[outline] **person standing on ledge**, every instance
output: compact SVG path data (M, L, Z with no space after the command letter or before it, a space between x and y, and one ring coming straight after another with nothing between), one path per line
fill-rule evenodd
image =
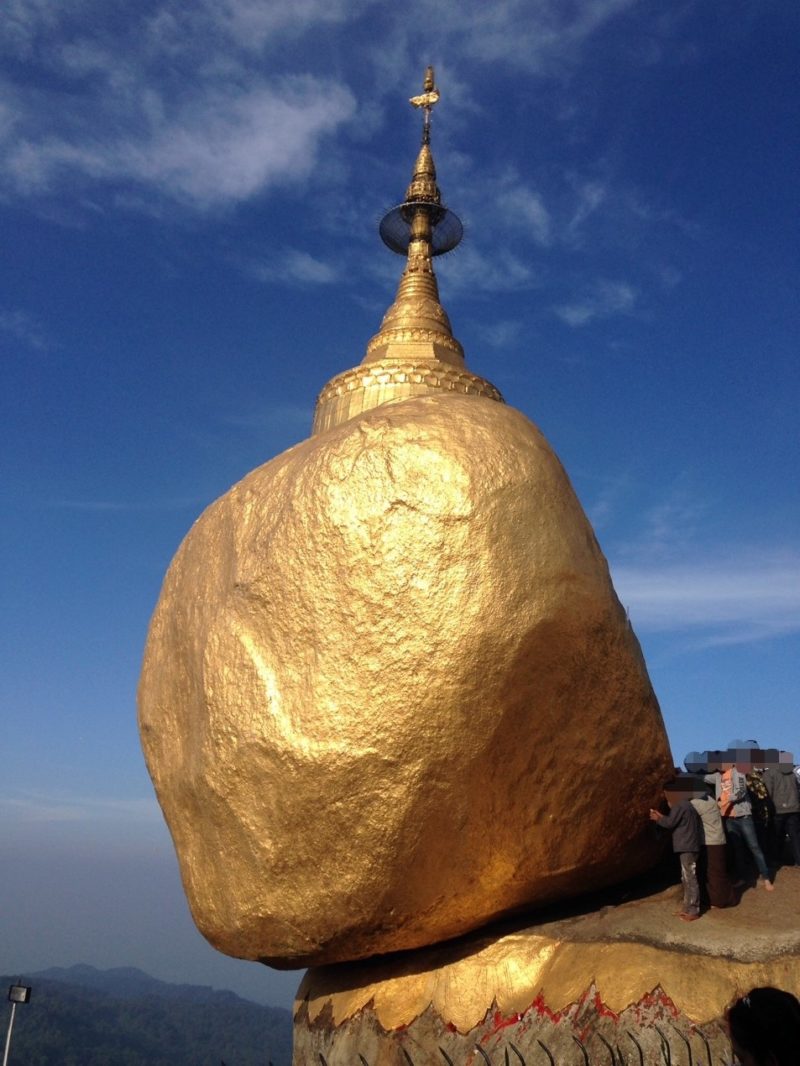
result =
M721 762L721 770L705 775L704 781L715 786L716 799L720 809L727 837L733 848L737 872L736 888L748 880L744 853L747 848L754 858L759 874L767 891L772 891L774 887L763 853L758 843L750 802L747 798L746 778L736 767L734 761Z
M795 866L800 867L800 792L794 770L793 757L791 753L780 751L777 762L771 762L764 771L763 779L774 806L774 838L773 845L774 857L778 864L782 863L785 835L789 836Z
M709 794L701 778L689 778L687 782L691 789L690 800L691 804L700 817L702 825L704 841L700 865L702 882L711 908L719 909L734 906L737 902L737 896L729 878L727 867L727 847L725 833L719 808L716 802Z
M696 921L700 916L700 894L697 873L698 860L703 842L703 832L700 818L690 801L690 794L678 779L667 784L663 793L671 811L667 815L650 808L649 816L657 825L672 832L673 851L679 855L683 888L683 906L677 917L686 922Z

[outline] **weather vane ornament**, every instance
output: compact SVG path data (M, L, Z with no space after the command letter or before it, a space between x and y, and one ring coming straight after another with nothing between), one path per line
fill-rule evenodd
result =
M423 84L423 93L413 97L409 101L414 107L423 109L423 145L430 142L430 122L432 109L440 98L440 94L435 85L433 66L427 66Z
M312 436L248 474L197 519L169 568L150 627L139 689L140 728L146 759L178 853L184 885L196 924L213 945L229 954L286 968L325 964L320 992L312 970L302 998L337 1019L373 1001L368 983L335 1002L325 998L341 963L432 946L522 908L533 909L623 881L651 868L663 850L640 813L654 805L673 764L663 723L636 638L612 586L608 566L561 464L535 425L505 402L493 384L469 371L439 296L433 265L439 229L447 224L430 147L429 117L439 96L429 67L422 95L411 101L425 113L423 140L404 200L381 225L381 237L407 258L396 295L360 364L333 377L318 396ZM400 991L381 1024L408 1024L427 1008L429 993ZM323 1051L312 1028L296 1062L318 1061ZM470 1004L490 989L472 971L463 979ZM556 948L548 940L536 956L543 966ZM498 975L525 970L499 959Z

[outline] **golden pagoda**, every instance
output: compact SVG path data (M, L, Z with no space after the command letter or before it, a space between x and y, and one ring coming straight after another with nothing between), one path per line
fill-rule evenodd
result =
M488 382L470 373L440 300L432 259L459 243L462 224L442 203L430 143L430 117L439 96L430 67L421 94L410 101L423 112L423 139L405 199L380 223L383 242L408 258L396 295L360 366L338 375L319 394L311 437L254 470L207 509L188 533L166 575L149 631L139 690L139 722L146 760L178 854L185 891L197 926L214 946L231 955L289 968L310 965L295 1002L294 1063L371 1064L478 1061L585 1062L715 1061L731 1048L720 1019L726 1003L760 981L798 990L800 878L782 880L774 894L676 931L671 890L646 892L632 877L650 875L664 848L646 813L657 804L673 765L661 716L635 635L613 589L605 559L559 460L536 427Z
M430 67L421 94L411 101L423 114L422 142L405 198L380 224L384 243L407 258L397 295L359 366L335 377L319 394L312 436L252 472L207 509L192 527L169 569L150 628L139 690L140 725L147 762L176 845L186 890L198 928L228 954L288 966L337 962L425 946L473 930L499 915L552 902L622 880L652 865L662 849L639 814L654 804L672 762L661 717L635 636L615 594L605 560L559 460L536 427L488 382L469 372L439 297L432 259L459 243L462 223L442 202L430 144L430 115L439 96ZM581 786L565 805L561 790L566 766ZM616 775L625 770L629 803L620 810Z

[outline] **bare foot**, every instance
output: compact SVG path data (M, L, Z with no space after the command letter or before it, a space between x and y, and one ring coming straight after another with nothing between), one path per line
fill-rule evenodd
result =
M774 883L769 880L765 880L764 883L765 890L769 892L774 891Z

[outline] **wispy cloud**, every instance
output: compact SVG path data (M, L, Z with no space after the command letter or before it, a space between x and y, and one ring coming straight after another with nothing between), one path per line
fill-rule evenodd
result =
M307 435L313 420L313 407L287 403L266 405L256 410L244 413L231 414L222 418L225 424L242 429L260 432L277 428L302 432Z
M61 9L58 17L39 5L14 0L0 31L0 47L16 55L27 50L37 75L22 84L0 83L0 174L8 192L39 197L84 183L127 183L195 208L206 209L235 204L273 186L309 177L317 161L320 141L353 115L356 101L348 88L328 78L301 73L267 78L252 49L285 32L298 32L312 24L345 18L344 4L326 5L309 0L295 5L263 5L245 0L203 1L183 5L167 0L145 12L131 8L112 21L89 0L75 5L84 18L77 22ZM57 82L68 84L69 93L55 89Z
M657 280L664 291L670 291L680 284L683 279L683 274L679 270L672 266L667 264L658 264L653 269Z
M516 320L499 320L494 322L480 322L475 325L475 332L491 347L500 349L514 344L518 339L522 330L523 322Z
M326 285L337 281L341 275L338 267L320 260L301 250L288 249L268 262L259 262L248 264L247 271L258 280L271 283L280 283L292 285Z
M457 294L463 291L492 293L520 291L536 287L539 283L539 277L532 267L504 248L491 255L485 255L473 244L466 242L450 256L445 257L445 261L437 265L437 271L444 289L449 293Z
M572 212L566 227L569 235L574 236L588 218L592 216L606 200L608 195L608 184L592 180L585 180L577 183L576 192L576 202L572 208Z
M800 631L800 555L796 548L773 543L758 545L719 541L710 528L716 515L713 494L694 485L691 473L681 474L648 505L642 502L649 490L631 467L615 478L603 478L594 502L586 508L597 528L625 530L623 538L609 537L606 546L616 590L637 631L672 633L683 638L683 646L693 649L725 644L749 643Z
M497 0L489 5L483 0L449 0L436 6L436 37L445 54L450 50L484 62L509 64L536 73L547 72L577 60L586 41L602 27L634 4L636 0L586 0L568 5L547 0ZM428 15L427 5L420 0L411 3L412 11L419 7ZM414 21L403 8L407 23L414 25Z
M552 221L541 195L536 191L521 184L502 190L497 199L497 204L501 212L506 212L515 228L521 228L529 233L535 243L542 247L547 247L552 241Z
M628 609L634 626L642 630L669 632L693 631L696 645L707 646L753 642L800 631L800 558L795 553L775 551L746 551L724 558L696 558L678 563L630 566L624 563L613 567L614 583L621 600Z
M63 794L50 794L34 791L28 792L15 790L0 796L0 816L10 818L17 822L39 823L90 822L101 821L151 823L161 821L160 809L154 797L144 797L131 799L103 796L87 796Z
M640 555L645 553L652 558L656 557L663 558L685 549L686 545L691 544L697 533L699 525L708 511L707 503L699 500L680 485L676 485L667 497L646 510L643 517L644 523L643 529L636 543L635 549Z
M212 25L241 47L257 51L263 48L267 42L282 34L295 35L311 26L340 23L350 19L365 5L357 0L294 0L292 4L266 3L261 0L205 0L199 5ZM167 9L174 18L180 18L186 6L171 4Z
M159 193L203 210L245 200L268 187L307 176L314 165L319 137L330 131L351 115L355 104L349 91L310 77L287 79L278 87L261 83L245 88L219 85L200 90L195 98L172 109L157 100L149 115L134 115L141 129L100 140L86 128L73 128L69 134L51 133L42 128L41 116L31 117L27 132L7 145L3 169L17 192L30 195L50 192L58 182L79 177L108 182L127 181L150 187ZM147 103L147 93L143 93L142 107Z
M656 499L648 501L646 487L629 471L608 482L606 500L625 512L624 526L626 533L615 541L614 554L632 565L674 562L696 555L698 544L709 542L709 535L705 528L712 506L711 494L697 486L691 473L686 472L678 474L669 485L661 485ZM636 503L633 512L629 507L635 498ZM606 517L613 517L611 508Z
M593 494L586 505L587 514L595 530L600 530L613 521L620 506L625 500L632 488L632 479L630 473L624 472L615 476L606 476L596 479L601 481L599 488L593 486Z
M12 338L27 347L39 351L44 351L52 347L52 342L45 327L33 316L24 311L18 309L0 311L0 333Z
M45 501L44 506L56 509L102 513L123 513L174 510L181 510L185 508L195 508L208 502L200 497L177 497L157 500L119 500L97 499L56 498Z
M618 314L630 313L636 303L637 291L625 281L598 280L584 296L572 302L556 305L552 310L562 321L573 327L582 327L597 318L603 318Z

